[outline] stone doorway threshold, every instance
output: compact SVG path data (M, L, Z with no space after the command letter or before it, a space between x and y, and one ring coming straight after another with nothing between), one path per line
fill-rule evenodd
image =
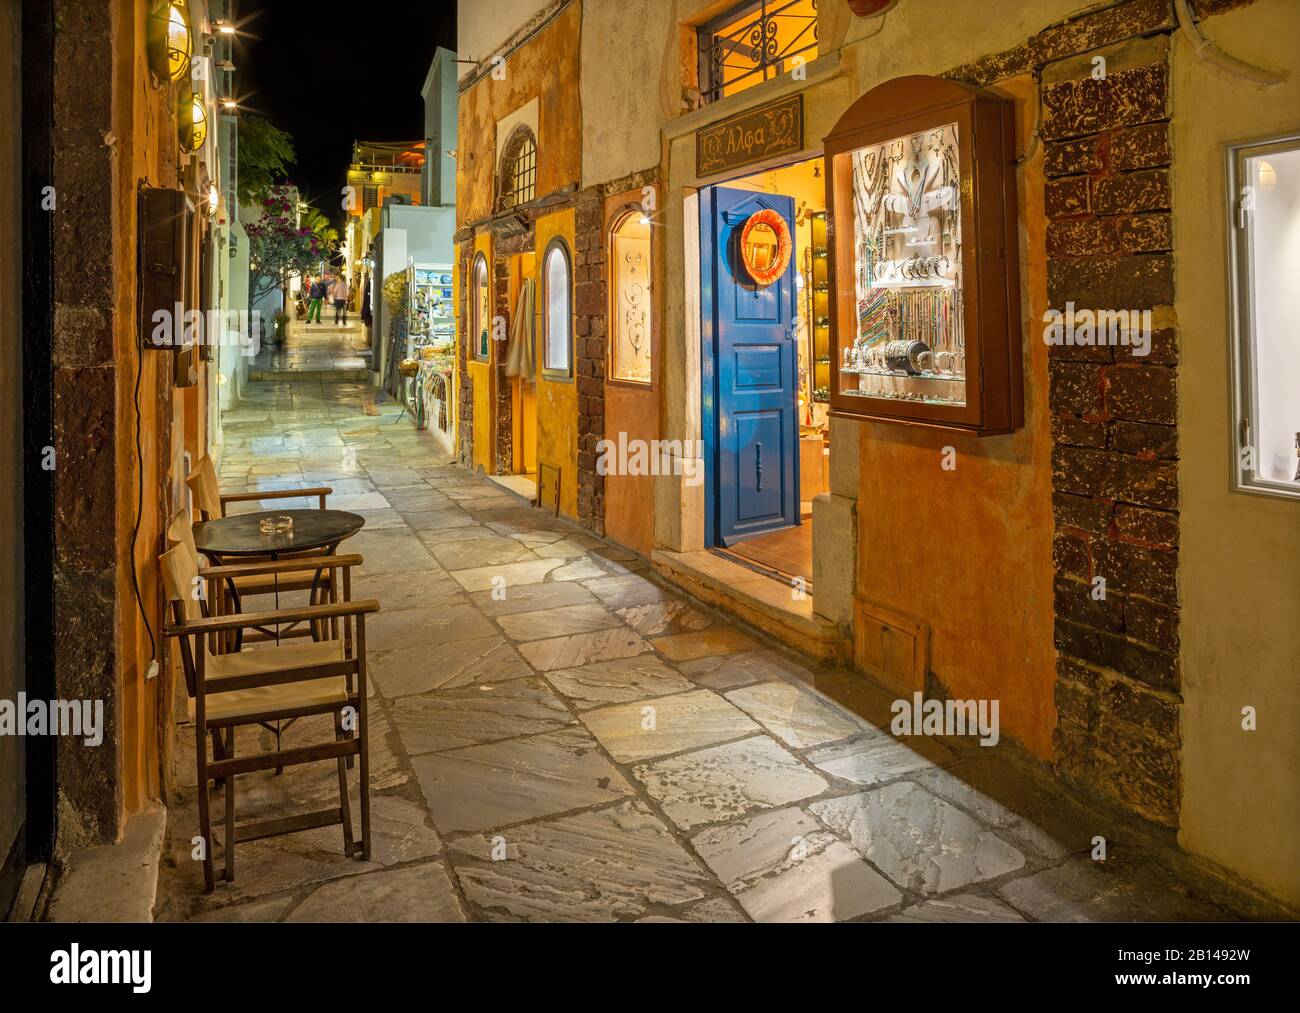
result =
M707 550L684 552L656 549L650 558L657 571L690 594L745 621L801 653L820 660L838 659L845 648L845 640L836 624L814 613L811 593L797 599L790 585Z
M486 476L489 480L535 505L538 495L537 488L537 478L535 474L493 475Z

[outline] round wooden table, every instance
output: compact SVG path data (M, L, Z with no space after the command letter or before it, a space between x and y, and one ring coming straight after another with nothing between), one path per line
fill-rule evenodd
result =
M251 512L200 522L192 526L196 549L216 567L232 557L267 557L274 562L285 556L313 552L332 556L340 543L358 532L365 525L365 517L346 511L324 509L292 509ZM260 528L261 521L271 517L290 517L293 523L291 532L264 534ZM317 569L310 588L309 604L317 604L317 596L322 569ZM242 610L239 594L233 579L226 581L237 612ZM279 579L277 574L274 579L275 607L279 609ZM236 636L236 651L242 644L242 629ZM318 631L312 626L312 639L319 639ZM277 625L276 636L278 643L279 629Z
M358 532L365 525L365 518L357 514L341 510L294 509L263 511L235 515L197 523L193 529L196 549L213 560L229 556L267 555L277 560L281 555L324 549L331 555L339 543ZM259 523L268 518L282 516L292 518L293 530L286 533L262 534Z

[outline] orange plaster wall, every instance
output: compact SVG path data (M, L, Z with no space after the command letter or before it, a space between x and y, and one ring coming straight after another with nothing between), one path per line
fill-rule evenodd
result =
M581 24L581 4L573 3L542 31L505 60L502 80L487 75L459 97L460 153L457 160L457 220L460 225L481 219L492 212L496 150L496 123L537 97L538 101L538 168L536 194L540 197L580 180L582 148L578 42Z
M156 186L177 186L176 164L166 146L177 129L162 90L152 87L148 73L145 13L136 5L121 3L116 8L120 45L115 48L114 122L121 124L116 141L123 168L118 183L115 214L122 227L116 243L118 262L112 268L116 286L115 387L118 421L115 452L117 458L115 534L118 560L115 591L118 603L117 655L120 660L121 806L127 817L161 794L161 746L168 734L158 726L162 709L159 697L165 679L149 680L145 677L156 652L161 659L160 580L157 565L169 496L167 491L178 447L161 445L159 437L171 412L171 353L145 352L139 395L142 456L135 455L135 379L140 360L136 318L136 180ZM154 637L154 647L136 602L131 576L133 565ZM144 493L134 555L130 554L141 468Z
M1020 171L1018 181L1025 372L1025 426L1010 436L981 438L890 424L864 423L860 426L858 595L924 622L931 630L930 670L954 699L999 699L1001 732L1044 759L1052 755L1051 735L1055 725L1052 575L1051 437L1047 401L1047 348L1041 337L1046 301L1042 145ZM1020 151L1024 151L1034 114L1033 82L1026 76L1000 82L996 89L1015 96ZM944 446L956 448L956 470L947 472L940 467Z
M652 441L660 436L659 387L661 325L657 293L662 291L663 265L663 230L652 230L652 265L652 384L646 385L606 381L605 387L605 438L617 446L620 432L625 432L628 440ZM609 474L605 478L605 529L607 536L648 557L654 548L654 477ZM608 250L611 229L620 221L619 216L628 204L639 204L643 193L639 189L611 197L606 201L603 240ZM613 337L613 313L607 315L606 348L610 347ZM615 298L611 278L607 277L611 301ZM607 358L606 378L610 375Z

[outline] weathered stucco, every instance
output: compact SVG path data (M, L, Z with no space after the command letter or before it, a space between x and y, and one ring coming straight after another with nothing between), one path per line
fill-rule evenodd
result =
M1199 60L1185 40L1177 37L1173 53L1176 304L1182 342L1179 398L1183 697L1183 797L1180 838L1185 846L1237 871L1300 907L1300 748L1300 628L1300 503L1228 490L1234 447L1229 378L1230 342L1227 262L1228 232L1224 145L1300 130L1300 81L1294 73L1280 86L1263 89L1220 72ZM1300 8L1289 0L1261 0L1253 5L1207 21L1205 33L1230 54L1264 67L1293 67L1300 48ZM1258 731L1242 730L1242 707L1257 708Z
M499 67L500 79L488 73L459 94L459 152L457 162L457 223L461 226L485 217L493 211L494 175L496 171L497 123L532 100L538 99L538 163L536 193L540 197L581 180L581 110L577 40L581 23L581 4L574 2L525 45L507 57Z

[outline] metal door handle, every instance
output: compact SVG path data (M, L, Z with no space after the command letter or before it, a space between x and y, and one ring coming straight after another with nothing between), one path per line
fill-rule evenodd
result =
M761 457L762 455L762 442L757 442L755 446L756 482L756 492L762 492L762 480L763 470Z

